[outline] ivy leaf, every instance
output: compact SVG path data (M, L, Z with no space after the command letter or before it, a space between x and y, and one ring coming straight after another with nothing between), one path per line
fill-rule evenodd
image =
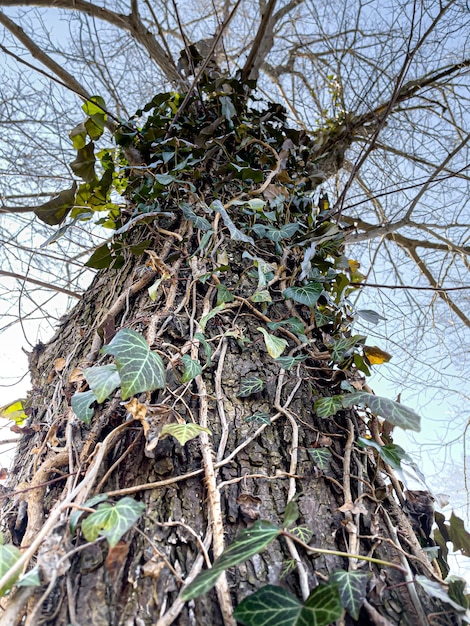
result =
M107 244L103 244L103 245L96 249L88 260L84 265L95 269L102 269L110 267L113 261L113 256Z
M71 405L74 412L77 417L86 424L89 424L94 414L94 410L90 405L97 400L95 395L94 395L93 391L87 391L85 392L78 392L73 395L71 399Z
M108 365L87 368L84 372L85 378L99 403L103 402L116 388L120 386L121 382L116 366L113 364Z
M199 324L201 328L202 332L204 332L207 324L210 320L221 312L225 307L225 303L221 303L221 304L217 306L213 309L206 315L202 317L199 323Z
M330 397L322 397L315 401L314 406L314 410L319 418L326 418L330 416L335 415L339 409L344 408L343 396L339 395L335 395Z
M436 581L428 579L425 575L415 575L415 581L421 585L421 586L426 592L430 597L436 598L444 602L449 604L456 610L463 613L466 611L466 607L462 606L451 599L445 587ZM466 620L468 624L468 620Z
M264 329L261 327L256 328L262 333L264 337L267 350L269 354L272 358L276 359L280 356L287 346L288 342L283 339L270 334Z
M264 386L264 381L257 377L248 377L241 380L240 387L237 397L247 397L256 393L261 392Z
M193 379L202 373L202 367L198 361L194 360L188 355L182 355L181 359L184 365L184 371L181 380L182 383L185 383Z
M257 520L252 527L240 532L234 541L222 554L214 563L212 568L201 573L182 591L181 598L185 601L195 598L209 591L215 584L220 574L228 568L239 564L245 561L249 558L259 553L280 534L280 529L275 525L268 521L262 520Z
M148 343L142 335L130 329L121 329L108 345L104 346L101 351L106 354L111 354L115 357L116 365L121 381L121 394L123 401L138 393L165 387L166 378L164 365L160 356L150 350Z
M69 527L71 534L74 534L79 522L81 518L86 512L83 510L77 509L72 511L70 515L69 522ZM83 503L83 508L91 508L103 501L107 500L108 497L106 493L101 493L94 496L90 498Z
M415 465L411 458L401 446L394 444L379 445L376 441L360 437L359 436L358 441L362 446L370 446L377 450L383 461L392 467L395 471L400 472L401 470L401 462L406 461L413 466Z
M420 431L420 416L410 408L392 400L361 391L343 396L342 404L344 408L348 408L354 405L368 406L374 414L383 418L395 426L401 427L403 429L409 429L418 432Z
M261 290L257 290L250 298L251 301L256 303L265 302L272 302L272 299L270 294L268 290L267 289L263 289Z
M451 540L455 551L460 550L464 556L470 556L470 534L466 531L463 520L461 519L452 512L449 522L449 528L448 528L450 540Z
M297 365L309 357L306 355L301 355L297 356L286 356L277 358L276 361L282 369L289 370L293 368L296 364Z
M322 448L309 448L308 452L314 464L322 470L327 469L332 458L332 454L329 448L324 447Z
M160 439L165 435L172 435L182 446L192 439L198 436L202 431L212 435L211 430L194 423L190 422L191 423L179 424L166 424L162 429L160 435Z
M21 425L28 417L24 410L24 399L19 399L0 407L0 417L5 419L14 421L17 425Z
M358 316L375 325L380 321L382 320L386 321L388 319L375 312L377 311L371 310L366 309L364 310L358 310L356 313Z
M218 283L216 289L217 287L217 300L216 304L219 305L223 303L229 303L234 301L234 296L223 283Z
M157 182L161 185L165 186L173 182L177 182L178 180L176 177L169 174L155 174L154 177Z
M34 211L35 215L43 222L51 226L55 226L61 224L65 219L74 206L77 187L76 181L74 182L71 188L60 192L57 196L35 208Z
M71 168L75 175L81 178L86 182L90 183L94 181L96 177L95 170L95 164L96 160L94 152L94 143L90 142L85 146L77 151L77 156L74 161L70 163Z
M287 504L285 509L284 514L283 524L284 528L288 528L291 525L298 519L299 515L299 509L297 504L295 500L290 500Z
M304 324L302 320L296 317L290 317L290 318L276 322L271 322L267 323L268 328L274 331L283 326L287 326L289 328L295 333L299 335L305 335L305 328Z
M282 292L285 299L291 299L295 301L308 306L312 306L316 303L323 291L323 287L321 283L311 282L301 286L289 287Z
M349 356L350 351L357 345L364 342L366 339L366 337L362 335L356 335L346 338L341 338L335 341L331 342L328 347L331 349L331 357L334 362L339 363L346 357Z
M221 110L222 114L226 119L229 123L236 114L236 110L234 104L229 96L220 96L219 100L221 104Z
M205 218L197 215L190 205L182 202L179 205L185 218L193 223L196 227L202 231L207 231L211 229L211 225L209 221Z
M316 587L312 592L304 605L290 592L279 586L267 585L242 601L235 609L234 616L240 623L247 626L327 626L337 620L342 614L342 608L337 588L333 583Z
M248 423L248 422L252 422L265 424L269 425L271 422L271 418L269 413L258 411L251 415L244 418L244 421Z
M367 593L367 587L368 581L371 575L370 572L358 571L359 570L351 571L338 570L330 577L330 581L338 584L338 590L342 605L356 621L359 617L359 612Z
M145 510L145 505L129 497L125 497L116 503L114 506L109 503L104 503L100 504L97 510L86 518L82 523L82 531L87 541L95 541L99 535L106 536L110 547L114 547L122 537L132 526L139 518Z
M209 207L220 214L226 227L228 228L232 240L245 242L254 245L254 241L252 237L248 236L238 229L229 216L227 212L222 204L219 200L214 200Z
M292 237L300 228L300 225L297 223L287 223L278 229L271 226L265 226L265 236L272 241L277 243L284 239Z
M69 138L71 139L73 146L76 150L83 148L86 144L87 130L84 123L82 122L69 132Z
M205 357L206 361L206 365L209 366L211 365L211 360L212 350L210 345L207 341L202 333L197 332L194 336L194 339L199 341L202 345L204 349Z
M106 107L104 99L98 95L89 97L81 107L85 114L91 117L95 115L102 115L106 120Z
M19 587L37 587L41 585L39 573L39 568L40 567L36 566L27 572L18 580L17 585Z
M21 551L18 548L11 544L4 545L0 545L0 578L4 576L22 555ZM3 596L15 583L19 577L21 572L17 572L7 583L4 587L0 589L0 596Z

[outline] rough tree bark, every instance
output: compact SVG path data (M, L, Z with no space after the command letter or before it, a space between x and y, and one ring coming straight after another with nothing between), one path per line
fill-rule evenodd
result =
M346 614L337 624L428 624L433 616L442 624L456 624L455 615L423 594L412 576L440 577L425 555L402 508L403 497L396 479L391 483L373 453L357 447L357 437L370 434L381 442L377 420L367 412L341 408L333 417L320 417L312 408L316 399L341 393L341 383L347 379L358 387L366 384L355 367L334 365L328 336L346 321L316 323L312 307L282 297L286 288L294 284L305 252L302 241L282 246L275 240L244 241L229 235L230 223L241 232L242 202L282 196L289 223L309 220L307 209L295 216L296 176L305 175L306 164L297 156L298 173L288 163L303 141L309 153L311 146L297 133L298 146L279 129L277 145L260 137L240 147L233 133L235 114L230 110L218 118L209 104L192 103L193 118L211 130L211 144L198 145L207 155L192 171L193 185L174 181L158 216L137 222L120 251L122 267L100 271L86 294L62 321L54 338L31 353L32 390L28 402L30 418L18 448L5 507L11 541L34 553L41 570L41 587L15 588L5 602L0 624L93 626L235 624L231 608L265 584L281 584L305 600L310 590L339 569L371 571L366 599L357 620ZM74 392L87 389L82 370L110 360L99 351L123 327L141 333L165 361L167 381L165 389L140 394L136 400L146 407L146 415L137 415L117 392L97 407L89 426L77 419L69 405ZM178 598L185 581L215 559L239 532L260 518L282 525L286 504L295 498L300 512L296 522L312 547L370 557L395 564L398 568L338 555L307 552L290 540L274 540L264 551L226 573L211 592L185 603ZM86 542L79 531L72 533L67 522L72 510L100 492L113 501L128 495L145 504L145 514L112 550L104 541ZM304 325L306 340L286 326L267 331L287 340L287 352L306 358L285 370L269 355L259 327L294 317ZM237 180L226 166L229 156L244 150L263 172L262 184ZM173 437L157 438L163 424L181 421L194 422L211 429L182 446ZM140 169L134 169L128 212L135 208L137 194L145 201L142 179L154 181L155 169L146 169L155 154L139 147ZM203 246L199 221L184 218L180 206L183 199L211 223L211 240ZM184 384L180 357L186 355L202 363L202 373ZM200 211L215 198L219 198L233 220ZM312 462L311 450L328 449L332 457L322 470ZM240 385L249 377L261 379L265 385L253 394L240 393ZM203 319L215 308L221 282L231 296L211 319ZM181 114L176 149L184 147L181 138L194 131ZM272 301L255 299L262 272ZM131 254L131 246L145 240L145 254ZM318 168L312 162L309 185L313 194ZM153 301L147 289L161 279ZM207 357L201 331L213 354ZM231 92L225 88L216 97L226 99ZM331 254L341 257L341 244ZM334 153L337 168L343 155ZM324 164L328 156L314 154ZM163 139L155 132L151 142Z

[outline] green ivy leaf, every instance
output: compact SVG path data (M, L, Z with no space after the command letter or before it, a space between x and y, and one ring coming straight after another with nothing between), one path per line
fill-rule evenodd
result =
M308 452L314 464L322 470L327 469L332 458L332 454L330 449L325 447L320 448L309 448Z
M367 593L367 585L372 573L356 570L350 571L338 570L330 577L330 581L338 584L338 590L342 605L356 621L359 617L359 613Z
M181 359L184 365L184 371L181 380L182 383L185 383L193 379L202 373L202 369L201 365L198 361L194 360L188 355L182 355Z
M265 424L269 425L271 422L271 417L269 413L258 411L251 415L244 418L244 421L248 423L248 422L252 422Z
M96 249L88 260L84 265L95 269L102 269L110 267L114 259L109 248L107 244L103 244L103 245Z
M312 306L317 302L323 291L323 287L321 283L311 282L301 286L289 287L283 291L283 297L286 299L291 299L295 301L308 306Z
M339 395L335 395L330 397L322 397L315 401L314 406L314 410L319 418L326 418L335 415L339 409L344 408L343 400L344 396Z
M77 156L74 161L70 163L71 168L75 175L81 178L86 182L90 183L94 181L96 177L95 170L95 164L96 160L94 152L94 143L90 142L84 147L78 150L77 151Z
M185 445L189 440L193 439L203 432L205 432L212 436L212 432L207 428L191 422L190 423L180 424L168 424L163 427L160 434L161 439L165 435L170 435L177 439L180 445Z
M179 205L185 218L193 223L196 227L202 231L208 231L211 229L211 225L209 221L205 218L197 215L190 205L182 202Z
M460 550L464 556L470 556L470 535L465 528L463 520L461 519L452 512L449 522L448 532L454 548L454 551Z
M194 339L199 341L202 345L204 349L205 358L206 360L206 364L208 367L211 365L211 361L212 351L211 347L202 333L198 332L194 334Z
M228 229L232 240L245 242L254 245L254 241L252 237L245 235L241 230L237 228L229 216L222 203L218 200L214 200L209 207L220 214L225 225Z
M265 232L264 236L272 241L277 243L284 239L292 237L300 228L300 225L297 223L289 223L284 225L280 228L275 228L271 226L265 226Z
M35 566L35 567L27 572L18 580L17 585L19 587L36 587L41 586L42 582L41 584L39 573L40 573L39 566Z
M261 326L256 329L263 334L265 341L266 346L268 353L272 358L276 359L280 356L287 346L288 342L283 339L270 334L264 329Z
M82 531L87 541L95 541L99 535L106 536L110 547L114 547L122 537L132 526L139 518L145 510L145 505L129 497L125 497L116 503L114 506L109 503L103 503L99 505L97 510L86 518L82 523Z
M342 404L345 409L355 405L368 406L374 414L385 419L395 426L401 427L403 429L409 429L418 432L420 431L420 417L416 412L400 403L378 396L361 391L343 396Z
M275 331L280 327L285 326L289 327L293 332L299 335L305 335L305 326L302 320L296 317L290 317L290 318L276 322L271 322L267 323L268 329Z
M71 534L74 534L81 518L85 514L84 510L77 509L72 511L70 515L69 522L69 527ZM83 508L91 508L100 503L108 499L107 493L101 493L94 496L90 498L83 503Z
M71 405L74 412L77 417L86 424L89 424L94 414L94 410L90 405L97 400L95 395L94 395L93 391L87 391L85 392L78 392L73 395L71 399Z
M106 107L104 99L100 95L95 95L86 100L82 106L82 110L84 111L86 115L92 116L97 115L102 115L106 118Z
M2 577L10 570L22 555L21 551L16 547L11 544L7 544L5 545L0 545L0 577ZM19 577L21 572L19 572L12 577L10 579L4 587L0 589L0 596L3 596L15 583Z
M261 290L257 290L250 298L251 301L256 303L271 302L272 302L272 299L270 294L268 290L267 289L263 289Z
M312 592L304 605L290 592L280 586L266 585L250 596L244 599L235 609L234 616L242 625L249 626L326 626L336 621L342 614L342 608L337 588L333 583L316 587Z
M240 387L237 397L247 397L254 394L261 392L264 386L264 381L257 377L247 377L241 380Z
M218 283L216 289L217 287L217 300L216 302L217 306L223 303L229 303L234 301L234 296L223 283Z
M299 516L299 509L296 500L290 500L287 504L284 512L283 527L287 528L293 524L297 520Z
M86 144L87 130L84 123L82 122L69 132L69 136L72 142L74 149L78 150L84 148Z
M280 534L280 529L275 525L268 521L262 520L257 520L252 527L240 532L234 541L222 554L214 563L212 568L201 573L182 591L181 598L185 601L195 598L209 591L215 584L221 573L228 568L239 564L245 561L249 558L259 553Z
M120 378L115 365L111 363L110 365L98 366L87 368L84 372L85 378L99 403L103 402L121 384Z
M104 346L101 351L106 354L111 354L115 357L116 365L121 381L121 394L123 401L138 393L165 387L166 379L164 364L160 356L150 350L148 343L142 335L130 329L121 329L108 345Z
M421 585L421 586L429 596L440 600L451 605L456 611L465 613L466 607L462 606L453 600L450 597L445 587L438 582L430 579L423 575L415 575L415 581Z
M290 370L295 366L308 358L308 355L300 355L298 356L286 356L277 358L276 361L280 366L282 368L286 370Z
M204 332L207 324L210 320L221 312L225 307L225 303L222 303L213 309L206 315L202 317L199 323L201 328L202 332Z
M348 354L353 348L359 344L363 343L366 339L366 337L362 335L354 335L353 337L343 338L337 340L332 342L327 346L330 348L332 360L336 363L340 363Z
M401 462L406 461L412 465L415 465L411 458L401 446L394 444L379 445L378 443L373 440L360 437L359 436L358 441L362 446L369 446L375 448L384 462L391 466L396 471L401 471Z

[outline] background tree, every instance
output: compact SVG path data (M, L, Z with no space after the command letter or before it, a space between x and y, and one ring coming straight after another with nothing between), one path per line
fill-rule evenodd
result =
M32 352L34 424L49 424L49 435L41 431L22 441L23 468L17 477L42 484L59 462L73 470L103 473L95 490L124 495L123 488L136 489L148 506L158 498L157 514L143 530L162 546L155 567L190 570L195 548L163 554L171 542L188 541L186 521L220 554L225 533L229 537L260 513L278 524L279 513L302 485L299 502L301 522L317 528L321 546L356 553L353 547L370 549L374 529L358 526L363 511L348 507L362 496L360 483L350 486L350 473L372 477L373 461L352 450L352 439L365 432L357 414L341 412L335 421L313 417L310 404L319 396L341 395L341 379L362 386L352 375L367 357L347 318L358 314L343 297L345 287L385 282L373 273L393 271L403 285L411 261L424 282L411 287L424 287L441 300L432 304L436 323L449 312L462 328L469 324L462 306L454 301L452 289L466 288L460 277L467 262L465 210L468 160L464 113L466 73L464 7L454 2L438 7L415 3L393 6L379 14L372 5L351 8L325 6L323 15L310 4L266 5L260 16L248 5L213 7L204 19L184 8L184 23L174 8L134 4L114 10L81 2L53 4L70 11L75 50L38 33L38 22L51 18L48 12L32 14L22 12L20 27L11 10L0 15L0 22L60 83L46 83L53 103L64 84L85 99L97 93L105 96L106 121L100 109L87 110L114 131L119 121L169 83L191 99L154 101L147 125L137 131L125 123L119 156L109 153L109 159L130 159L131 170L116 170L125 210L115 221L130 217L136 228L108 251L107 260L121 267L100 274L47 349ZM165 390L146 399L154 406L152 420L178 420L182 409L212 431L221 468L236 463L229 471L212 466L206 435L182 448L164 438L153 451L149 419L141 415L147 442L129 425L109 431L125 418L125 410L116 399L97 412L89 435L66 408L75 387L84 388L84 380L71 374L76 366L94 366L102 342L108 343L120 327L144 330L150 346L159 348L175 373ZM44 210L58 205L25 205L24 196L51 193L50 172L64 178L74 153L61 126L79 123L31 96L42 88L38 81L24 88L10 79L4 92L5 106L14 107L4 161L10 175L3 210L16 225L15 249L33 247L41 230L35 219L27 247L22 239L33 207L44 220ZM180 614L180 623L190 623L205 610L215 623L231 620L225 583L218 583L218 603L210 596L181 608L174 579L162 575L155 606L131 597L130 572L146 558L147 541L136 538L120 562L116 554L95 574L74 561L63 582L81 572L77 606L52 577L48 599L62 620L84 621L73 612L85 610L91 591L100 597L93 623L124 623L126 612L161 615L162 625ZM282 295L306 270L307 249L314 260L320 253L308 241L323 249L323 273L331 265L335 275L316 277L326 288L316 312L330 319L307 319L303 306L316 303ZM245 105L247 80L258 78L259 90L274 99L273 84L303 134L291 133L274 107L261 120ZM293 350L301 335L316 343L305 364L281 369L270 360L272 331ZM51 489L45 507L41 498L30 498L26 531L16 517L14 526L26 546L39 531L44 514L54 502L64 502L63 484ZM342 558L330 555L320 567L307 560L286 582L305 599L316 575L346 566ZM79 220L54 244L76 259L90 252L90 237ZM340 464L327 479L305 479L313 470L309 451L319 447L339 454ZM329 228L345 227L346 242L361 245L371 261L365 282L354 263L345 266L343 234ZM391 499L380 505L379 535L398 541L392 525L405 524ZM237 65L243 80L224 90L218 82L215 99L201 94L203 80L215 81L219 67L234 76ZM261 583L278 579L279 545L272 543L257 577ZM194 505L194 493L202 497L201 482L173 482L178 475L200 470L202 453L209 506ZM400 315L423 316L423 304L410 289L398 291ZM190 159L183 167L167 148L163 166L155 164L152 143L163 139L153 127L164 128L165 145ZM275 196L290 207L281 224L252 200L272 201ZM279 426L250 430L242 418L265 419L274 406ZM180 389L203 345L207 348L204 372ZM239 384L252 372L265 372L263 391L252 386L249 394ZM237 602L256 587L249 569L240 575ZM156 223L143 225L142 212L157 200L164 205ZM240 119L258 129L252 143L240 144ZM53 437L67 446L62 456L41 456ZM254 478L259 466L284 473L285 481ZM433 609L412 597L411 624ZM262 325L291 316L306 325L276 329ZM398 614L368 599L364 610L372 617L377 609L398 622ZM156 254L137 258L129 251L143 239ZM345 504L345 538L340 536L336 508ZM204 320L215 305L227 305L221 320ZM102 240L95 240L94 266L104 264ZM156 569L137 588L148 598ZM310 501L329 504L321 518L307 506ZM203 213L217 199L231 213ZM76 283L52 281L55 287L77 294ZM27 618L33 624L46 605L40 600ZM18 49L8 40L2 50L18 62ZM32 467L23 464L33 448L41 455ZM273 290L275 305L262 304L266 289ZM52 158L47 161L31 145L45 146ZM426 204L431 197L437 205L431 222ZM354 538L358 527L369 537L363 545ZM201 141L184 124L205 129ZM287 541L290 558L298 562L298 549ZM244 341L255 347L255 358L242 351ZM177 199L190 204L182 221ZM397 336L395 315L384 327ZM101 562L101 547L84 550ZM45 255L34 256L37 270L44 268ZM279 128L277 144L264 126ZM142 188L141 167L153 184ZM250 251L254 234L265 241ZM155 305L144 289L154 284ZM103 441L95 457L89 457L98 439ZM195 146L176 146L174 136ZM341 484L339 497L329 487L336 482ZM3 7L25 6L18 2L0 2ZM120 57L109 60L119 41ZM20 592L12 608L24 606ZM115 562L126 565L114 577ZM378 310L390 317L390 305ZM381 442L371 420L369 430ZM120 459L110 477L106 470ZM82 501L88 489L80 482ZM216 35L200 43L207 31ZM14 266L10 273L28 275ZM325 207L325 191L333 204ZM189 183L198 171L194 190ZM402 603L397 612L411 611ZM209 351L206 334L215 345ZM334 362L344 374L335 375ZM109 25L98 32L97 23Z

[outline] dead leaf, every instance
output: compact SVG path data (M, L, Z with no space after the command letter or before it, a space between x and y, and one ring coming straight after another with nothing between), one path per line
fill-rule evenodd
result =
M0 480L5 480L8 476L8 469L6 468L0 468Z
M157 562L153 560L149 560L143 565L142 570L143 575L151 577L155 579L159 578L162 571L166 566L165 562L161 560Z
M348 502L338 508L338 511L343 512L350 512L353 514L360 514L367 515L367 510L362 503L358 503Z
M140 421L143 421L146 415L147 411L147 406L143 404L138 402L136 398L132 398L131 400L124 405L125 407L134 418ZM145 432L145 425L144 427L144 434Z
M119 578L119 575L127 557L130 547L128 543L121 541L113 547L110 547L105 562L105 567L112 584Z
M68 380L69 383L82 382L84 379L83 371L82 368L77 367L72 370L72 371Z
M363 349L364 355L369 363L370 365L374 365L386 363L390 361L393 356L381 349L376 346L364 346Z
M259 497L253 495L248 493L242 493L237 499L236 501L240 508L240 511L243 517L248 520L255 520L259 519L260 515L260 508L262 501Z
M54 369L58 372L62 371L65 368L66 364L66 360L62 357L60 357L56 359L54 363Z

